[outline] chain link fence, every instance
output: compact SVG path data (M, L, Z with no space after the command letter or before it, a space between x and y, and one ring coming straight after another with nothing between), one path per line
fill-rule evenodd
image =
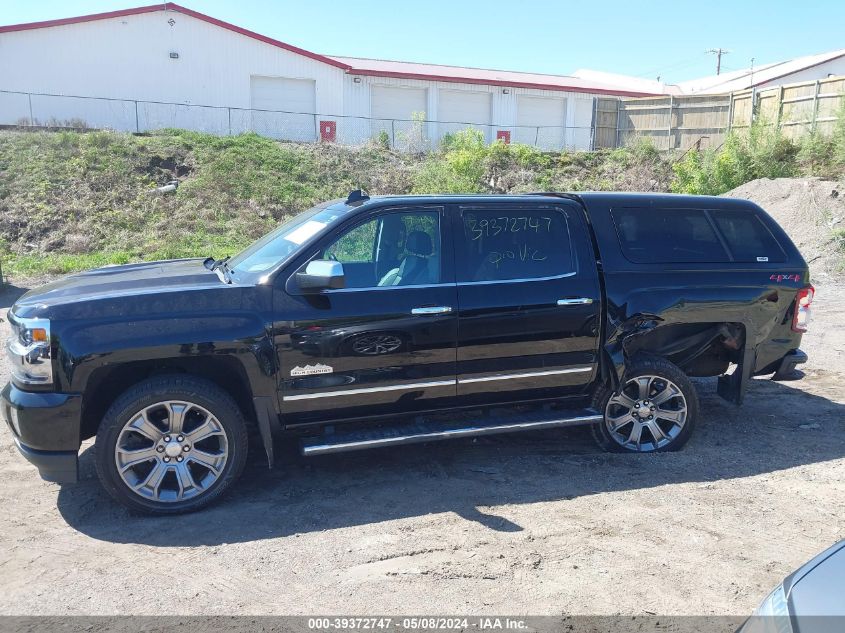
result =
M500 139L506 142L523 143L544 150L588 150L593 148L593 128L562 126L501 126L474 123L428 120L421 114L410 119L388 119L218 106L80 96L19 92L0 90L0 125L20 127L92 129L110 129L128 132L141 133L166 128L180 128L223 136L252 132L274 139L301 142L332 142L347 145L360 145L373 141L403 151L424 151L437 145L445 136L467 129L477 129L488 143Z

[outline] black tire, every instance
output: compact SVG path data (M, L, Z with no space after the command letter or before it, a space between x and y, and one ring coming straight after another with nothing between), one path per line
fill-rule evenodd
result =
M660 444L650 431L644 431L642 436L653 439L642 443L639 450L629 445L620 443L620 434L611 431L608 416L610 412L608 408L611 397L616 395L609 386L603 385L594 393L593 404L594 408L605 416L603 421L592 426L593 436L598 445L605 451L631 453L676 451L682 448L689 439L694 429L699 413L698 397L694 386L684 372L675 365L662 357L640 354L632 361L622 381L623 388L629 393L632 388L637 388L629 382L641 377L651 376L669 381L675 385L682 395L686 406L686 416L677 434L670 438L664 444ZM680 408L680 398L673 398L670 402L674 402L676 408ZM661 419L660 424L674 429L674 426ZM645 424L650 423L644 418L636 418ZM657 387L661 386L658 379ZM655 417L660 418L659 412Z
M98 429L94 450L96 470L103 487L114 499L134 512L159 515L181 514L198 510L218 500L242 473L246 462L248 447L248 435L242 412L229 394L210 381L188 375L175 374L153 377L135 385L123 393L108 409ZM224 438L227 457L215 480L191 498L177 500L161 501L145 497L134 491L119 473L116 454L117 444L126 425L143 410L166 401L187 402L206 410L220 425L216 436ZM182 455L173 459L183 460ZM184 460L187 469L189 460Z

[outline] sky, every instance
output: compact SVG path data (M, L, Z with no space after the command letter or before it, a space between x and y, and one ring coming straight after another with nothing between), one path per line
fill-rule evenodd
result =
M670 83L715 74L716 58L705 50L719 48L731 51L722 57L722 72L758 65L845 47L845 0L798 1L792 0L604 0L600 2L533 0L433 0L409 2L382 0L229 0L181 0L178 4L314 52L330 54L568 75L580 67L661 80ZM151 4L150 0L0 0L0 24L11 24L75 16Z

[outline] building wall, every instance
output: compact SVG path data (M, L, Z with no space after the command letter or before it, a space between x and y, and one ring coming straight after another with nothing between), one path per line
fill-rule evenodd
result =
M518 136L536 138L539 146L544 147L544 136L548 141L548 149L559 148L551 130L517 129L518 96L525 95L566 99L566 116L562 123L563 145L572 149L590 149L594 100L593 95L584 93L493 86L448 82L366 76L346 75L344 79L344 102L349 119L345 122L346 142L359 142L371 135L371 127L367 120L371 115L371 86L377 85L392 86L405 86L427 89L428 109L424 114L429 123L425 124L425 136L435 142L445 134L467 127L451 125L447 122L438 122L441 118L438 108L440 90L486 92L491 94L491 124L488 130L482 129L488 139L494 140L498 130L510 132L514 141ZM396 129L410 135L407 129L412 125L396 122L390 132L391 136ZM339 123L339 131L344 124Z
M817 79L826 79L829 75L838 76L845 75L845 56L837 59L809 68L788 75L759 85L757 89L806 81L814 81Z
M540 147L590 149L593 96L589 94L432 81L361 76L359 84L342 69L217 26L179 12L161 11L142 14L0 34L0 90L68 95L63 97L11 95L0 93L0 124L13 124L31 117L41 124L82 121L91 126L137 131L167 127L181 127L221 134L238 133L249 129L278 138L304 138L302 115L249 113L251 76L313 79L316 87L314 131L320 120L335 120L338 142L360 143L389 128L392 136L436 142L445 134L464 127L439 123L420 124L371 122L371 85L420 87L427 90L426 120L438 120L439 90L481 91L491 93L491 125L483 130L488 141L496 138L497 130L510 132L514 141L535 139ZM520 94L566 99L564 131L517 129L517 105ZM72 95L113 99L118 101L79 99ZM178 59L170 59L170 52L178 53Z
M0 34L0 89L17 91L89 96L250 108L250 75L314 79L316 83L316 104L318 112L337 113L343 109L343 70L225 29L178 12L159 11L144 14L38 29ZM134 104L95 102L66 98L33 97L33 116L40 120L82 118L91 125L135 129ZM171 125L224 133L228 131L230 114L225 110L144 106L139 113L141 129ZM0 121L7 123L28 116L28 105L20 98L0 100ZM248 115L232 112L233 133L248 125ZM170 52L178 52L179 59L170 59Z

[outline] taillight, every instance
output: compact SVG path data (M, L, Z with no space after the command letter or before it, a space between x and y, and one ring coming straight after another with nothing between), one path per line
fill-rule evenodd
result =
M811 315L811 306L814 296L814 287L810 285L799 290L796 295L796 300L792 323L792 330L796 332L807 332Z

